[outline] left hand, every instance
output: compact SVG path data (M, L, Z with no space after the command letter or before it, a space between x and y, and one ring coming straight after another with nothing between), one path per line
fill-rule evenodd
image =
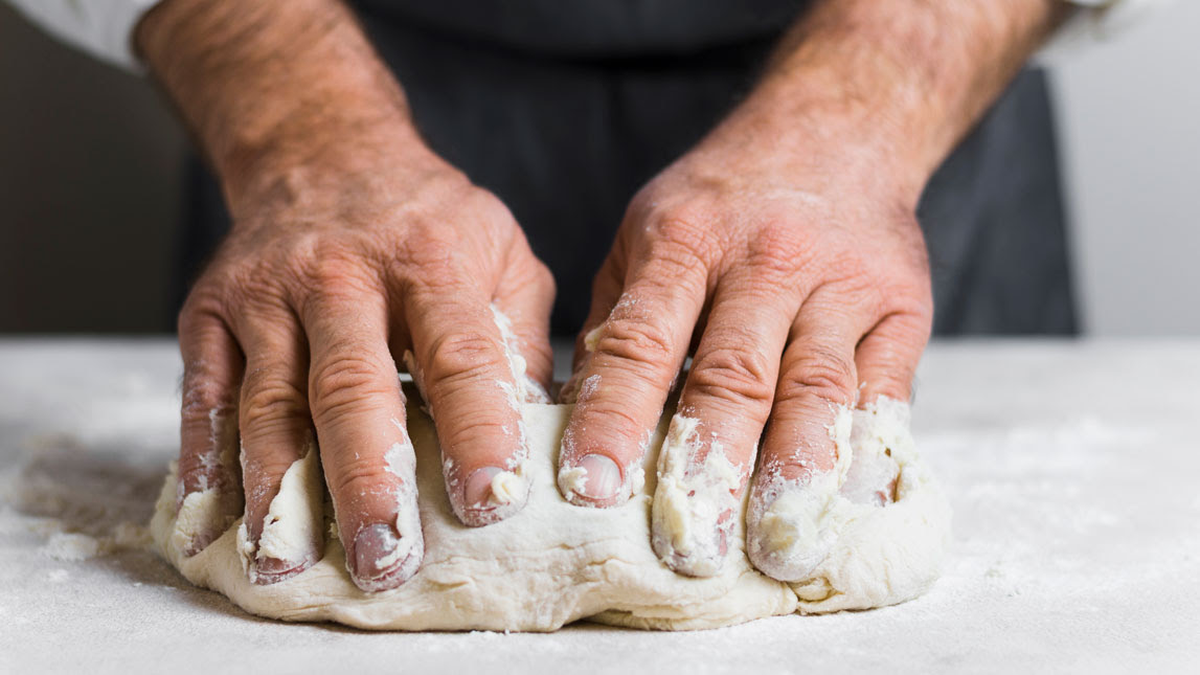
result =
M812 136L799 153L778 151L750 114L734 115L697 147L646 185L632 202L595 283L590 315L576 343L575 374L563 394L578 401L565 434L560 461L560 489L575 504L604 507L621 504L637 490L645 448L690 348L694 354L673 421L674 443L685 451L659 463L659 494L654 503L653 541L657 555L676 572L706 577L719 571L765 427L748 524L750 542L757 536L757 518L784 490L798 489L835 466L836 451L828 429L838 406L863 405L883 395L907 402L914 372L932 327L932 294L924 241L915 218L915 181L888 168L890 163L848 137ZM751 558L758 568L781 581L802 578L817 563L759 555L750 543ZM673 498L664 498L665 483L684 488ZM891 489L876 485L880 499L890 499Z

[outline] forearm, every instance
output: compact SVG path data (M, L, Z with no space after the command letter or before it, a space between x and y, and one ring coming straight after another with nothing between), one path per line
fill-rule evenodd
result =
M135 40L153 75L178 110L221 179L226 195L234 209L249 196L278 189L279 176L307 176L306 170L319 156L322 175L356 172L357 168L374 165L363 153L403 153L421 145L412 127L403 92L370 46L349 10L338 0L289 0L286 4L267 0L166 0L139 23ZM349 143L349 138L371 141Z
M815 148L823 138L838 146L842 163L870 163L869 170L897 178L906 200L915 201L928 177L995 99L1027 59L1069 11L1058 0L980 0L953 2L846 0L822 0L789 31L774 54L759 85L731 117L729 126L746 137L761 136L788 162L825 161Z

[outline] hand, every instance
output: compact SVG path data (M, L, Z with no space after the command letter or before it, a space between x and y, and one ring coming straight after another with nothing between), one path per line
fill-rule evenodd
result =
M783 40L759 85L735 111L693 150L658 176L635 197L595 283L591 312L576 347L575 372L563 395L578 402L561 444L559 485L565 497L582 506L619 505L637 489L646 446L689 350L695 354L658 461L658 482L652 509L652 545L663 562L680 573L705 577L719 571L737 524L735 516L762 441L746 522L748 555L757 568L780 581L801 581L822 561L831 539L791 507L832 487L851 499L884 505L893 497L895 466L855 466L842 475L832 432L839 407L869 404L883 396L908 401L913 374L930 332L933 313L925 246L914 215L917 200L929 175L1064 13L1062 2L1023 0L1011 3L874 3L867 0L822 0L803 16Z
M832 470L837 455L828 430L838 406L851 406L885 396L907 401L912 376L931 329L932 301L923 240L913 214L911 197L844 162L845 150L814 147L799 165L775 165L744 145L725 143L726 133L697 148L654 179L634 199L596 283L591 312L577 351L578 371L570 386L579 402L566 433L561 460L566 494L576 502L604 506L620 503L629 496L648 438L692 343L696 349L659 466L659 483L653 509L653 547L666 564L681 573L706 576L718 570L735 523L734 515L754 463L757 443L767 425L754 493L758 513L783 491ZM791 576L763 558L753 561L773 576ZM579 467L585 472L578 491L571 488Z
M412 449L405 428L405 406L397 375L399 356L410 351L442 445L448 496L458 517L467 525L481 525L503 518L523 506L528 488L520 473L527 450L522 437L509 432L520 427L515 392L528 388L510 366L504 337L491 306L508 316L531 378L545 384L552 373L547 328L554 288L547 269L535 259L514 219L496 198L471 184L461 175L429 156L427 169L387 164L365 168L366 176L346 174L303 180L242 210L234 229L191 294L180 316L179 331L185 366L181 472L184 494L217 486L236 510L236 477L217 459L236 435L212 433L213 425L238 415L241 441L246 520L251 544L257 545L272 501L289 466L303 455L315 426L325 474L354 581L366 591L395 586L417 570L421 552ZM319 560L323 548L318 540L299 560L252 556L251 578L262 584L287 578ZM376 565L400 547L409 554L382 570ZM498 495L491 489L495 480L505 481L508 490ZM193 542L193 549L202 548L218 531Z
M171 0L154 11L140 29L154 65L199 134L220 175L234 221L232 231L189 296L178 323L184 366L179 500L202 492L217 500L184 552L194 554L211 542L245 506L244 556L252 582L269 584L299 573L322 557L321 527L309 528L311 541L276 542L271 507L287 469L313 447L314 431L350 574L360 589L373 591L396 587L416 572L423 552L411 445L396 363L406 361L435 418L450 503L462 523L478 527L506 517L523 507L528 493L518 394L538 391L552 375L547 323L555 289L547 268L537 261L508 209L424 147L407 117L401 95L363 43L340 3L305 0L282 10L273 4ZM255 58L235 58L221 78L204 76L205 60L170 66L188 52L188 39L208 40L230 21L234 36L220 57L261 46ZM272 63L283 57L286 65L263 72L246 64ZM280 42L255 46L255 40L278 31ZM231 72L252 82L243 88L227 81ZM333 31L301 41L305 29ZM248 33L235 30L244 19L258 28ZM306 51L313 45L335 46L331 53ZM235 462L241 437L241 487ZM248 103L263 106L257 111L238 110ZM290 61L284 50L301 49ZM357 56L339 67L338 57ZM241 91L267 91L254 98Z

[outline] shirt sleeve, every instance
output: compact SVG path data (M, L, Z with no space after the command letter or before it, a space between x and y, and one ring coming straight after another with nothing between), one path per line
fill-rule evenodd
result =
M160 0L5 0L28 19L59 39L102 60L129 70L140 71L143 67L133 52L132 32L143 14Z
M160 0L5 0L32 21L60 39L100 59L130 70L139 71L142 67L132 48L132 32L143 14ZM1059 31L1039 55L1039 60L1051 60L1084 44L1108 37L1144 16L1150 8L1171 0L1066 0L1081 9Z

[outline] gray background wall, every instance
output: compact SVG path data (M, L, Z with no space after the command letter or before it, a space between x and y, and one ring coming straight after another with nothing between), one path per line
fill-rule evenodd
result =
M0 2L0 332L27 331L142 332L168 330L175 225L181 213L179 171L186 139L145 80L99 64L48 39ZM1077 273L1083 297L1085 323L1090 333L1102 335L1200 334L1200 220L1196 214L1200 150L1200 3L1184 0L1111 40L1055 64Z
M1112 40L1056 64L1060 127L1075 235L1076 270L1082 287L1086 322L1093 333L1107 335L1200 334L1200 210L1200 25L1200 1L1178 0Z
M163 317L169 305L167 278L176 223L179 217L180 168L184 143L178 127L146 81L95 61L49 39L0 1L0 330L126 332L170 329Z

